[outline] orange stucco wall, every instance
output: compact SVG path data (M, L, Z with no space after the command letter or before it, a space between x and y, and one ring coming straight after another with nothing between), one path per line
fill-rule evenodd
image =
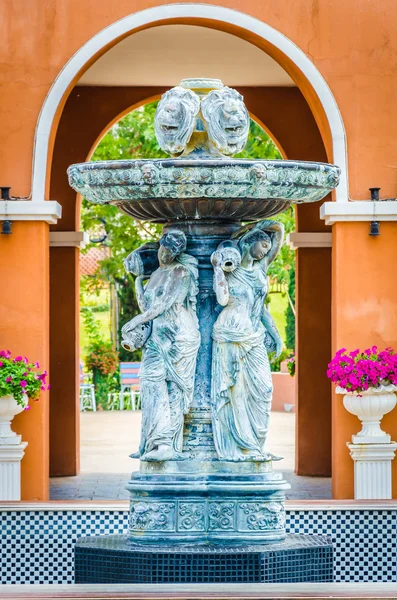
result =
M333 348L363 349L375 345L384 348L390 346L397 349L397 286L395 274L395 267L397 263L397 222L389 222L380 224L380 237L369 237L369 223L341 223L334 226L333 269ZM346 442L351 440L352 435L361 429L359 420L344 409L341 395L333 397L333 426L335 433L333 440L333 465L338 469L338 477L333 479L333 491L336 498L351 498L353 494L353 462L350 458ZM396 412L392 412L382 420L382 428L391 434L393 440L397 439L397 423ZM393 464L393 496L397 498L397 460Z
M396 162L397 149L393 141L396 137L397 127L395 95L397 85L393 67L397 41L395 34L396 20L395 2L388 0L378 4L372 2L358 5L352 1L338 0L332 2L305 0L293 3L269 0L259 3L253 0L211 0L208 4L219 5L243 11L265 22L280 31L298 45L312 60L329 84L343 115L349 141L349 170L351 190L354 197L364 198L368 187L376 181L381 182L386 195L392 195L395 185L393 166ZM56 0L44 6L39 0L32 0L26 5L7 0L3 4L3 15L0 32L3 43L1 54L3 92L2 102L6 116L0 137L8 143L0 145L0 161L7 176L20 175L14 178L17 193L23 195L29 192L31 159L35 124L45 96L56 76L67 61L86 41L111 23L135 11L168 3L157 0L137 0L132 7L130 0L120 0L109 9L108 0L88 0L84 2ZM259 43L253 35L246 34L254 43ZM284 59L285 65L291 71L291 63ZM303 80L296 71L294 78ZM305 89L308 97L314 95Z
M0 346L11 351L14 356L19 354L27 357L32 361L38 361L41 367L48 370L49 366L48 324L49 312L49 288L48 225L41 222L15 222L12 235L0 235ZM38 402L31 402L31 409L17 416L13 421L13 428L28 444L22 463L22 499L31 500L44 500L48 498L48 449L49 419L48 414L49 394L45 391Z
M354 199L368 198L368 186L382 186L382 196L395 197L397 190L396 170L397 158L397 116L395 62L397 47L396 27L397 13L394 0L358 3L351 0L286 2L282 0L210 0L208 4L219 5L243 11L274 27L294 42L308 55L327 81L340 109L347 132L350 193ZM110 6L108 0L57 0L44 4L39 0L30 0L27 4L6 0L2 4L0 66L2 86L0 126L0 160L2 185L12 185L14 195L26 196L30 193L32 156L35 125L46 95L56 76L73 54L89 39L111 23L136 11L167 3L156 0L119 0ZM354 346L376 343L395 343L397 328L395 313L396 284L390 270L395 256L395 224L383 224L380 238L373 240L368 237L368 224L335 225L333 260L333 346ZM48 362L48 252L47 225L39 223L16 223L12 237L8 238L8 253L0 256L0 273L6 289L1 298L1 329L3 342ZM33 413L21 415L16 422L22 430L28 423L36 438L23 461L23 493L26 498L45 498L47 453L46 438L46 400L35 405ZM333 479L335 497L352 496L352 463L344 446L346 440L357 427L353 419L335 401L333 420ZM194 23L226 29L269 51L291 74L300 85L318 123L330 158L329 132L324 120L324 113L314 92L291 62L268 44L260 41L251 33L202 20ZM393 415L384 419L393 434ZM21 274L24 282L24 294L20 294ZM63 106L61 102L55 122L60 118ZM57 130L54 126L51 133L53 141ZM29 271L25 266L29 256Z

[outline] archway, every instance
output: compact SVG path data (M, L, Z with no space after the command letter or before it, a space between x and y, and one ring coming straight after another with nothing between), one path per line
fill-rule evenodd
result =
M171 4L151 8L131 15L114 23L97 34L81 47L65 66L55 81L44 103L38 122L36 133L33 163L32 200L41 201L47 198L49 189L49 178L53 145L57 126L67 98L79 78L98 58L123 38L137 31L167 23L195 24L228 32L261 48L283 67L300 88L310 107L318 125L327 150L328 160L333 161L341 167L342 172L340 184L335 193L336 201L343 202L348 200L347 164L345 131L341 115L332 93L323 77L304 52L285 36L270 26L246 14L227 8L201 4Z
M97 141L112 123L133 108L161 95L166 87L105 87L87 86L75 88L70 95L64 109L57 134L52 169L51 196L62 200L64 217L55 229L68 229L76 227L78 222L75 193L68 186L66 179L66 169L72 162L81 162L87 159ZM307 103L297 87L281 88L263 88L259 91L253 87L236 86L245 97L249 110L263 123L284 149L288 158L325 161L327 157L320 133ZM58 268L61 253L69 253L71 268L76 276L76 249L53 249L51 257L52 271L52 306L58 306L57 297L61 292L62 270ZM312 231L325 228L319 218L317 205L298 208L300 227ZM53 437L58 440L64 435L65 439L61 455L63 462L66 457L72 466L77 465L78 450L73 456L73 438L67 434L64 426L53 430ZM58 317L52 313L52 344L54 355L57 347L64 352L67 344L71 350L76 345L76 339L70 339L61 349L55 340L59 322ZM73 377L68 377L65 369L59 368L58 373L63 383L59 387L64 395L68 387L71 395ZM330 278L329 267L324 268L324 257L316 258L316 269L324 272L324 276ZM325 315L324 326L330 328L330 307L322 305L320 310ZM325 447L324 455L329 456L330 436L320 430ZM51 422L57 422L53 401L57 393L54 389L51 402L52 410ZM76 424L78 416L75 403L75 421L70 426L77 442ZM57 365L52 361L52 374L55 379ZM62 472L64 465L56 474L72 474L71 470ZM314 367L307 364L312 379ZM325 419L325 427L330 429L330 419ZM317 474L325 474L323 465ZM69 294L71 304L76 294ZM303 387L302 396L307 396L307 390ZM330 252L326 249L323 253L328 256ZM325 370L317 367L319 374ZM66 445L70 451L65 452Z

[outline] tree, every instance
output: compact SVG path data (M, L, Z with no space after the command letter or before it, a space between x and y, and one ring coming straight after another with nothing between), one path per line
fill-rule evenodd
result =
M288 293L290 300L287 307L286 312L286 344L287 348L291 350L295 350L295 314L292 308L291 303L295 307L295 265L293 262L293 267L290 271L289 276Z

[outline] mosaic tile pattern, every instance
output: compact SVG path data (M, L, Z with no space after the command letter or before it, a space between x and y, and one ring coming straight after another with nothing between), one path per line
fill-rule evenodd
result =
M175 546L131 544L126 536L111 535L81 538L76 545L75 564L75 580L77 584L118 583L259 583L331 582L333 578L333 549L329 538L322 536L289 535L285 541L272 542L267 544L254 544L247 546L215 546L211 547L181 543Z
M0 511L2 541L0 551L0 584L21 583L38 583L57 584L74 583L74 544L80 536L126 533L128 528L128 506L123 510L54 510ZM287 533L329 535L332 539L335 548L334 561L334 581L339 582L345 581L360 582L397 582L397 510L301 510L295 511L287 509Z

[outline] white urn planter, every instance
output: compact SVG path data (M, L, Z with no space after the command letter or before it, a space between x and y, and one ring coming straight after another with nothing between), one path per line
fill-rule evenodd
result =
M28 403L28 397L24 395L24 405L19 405L11 394L6 396L0 397L0 445L8 444L13 445L18 445L21 441L21 436L16 434L11 428L11 423L13 418L24 410Z
M373 388L360 392L350 392L338 386L336 392L344 395L343 403L347 411L355 415L361 420L362 428L357 434L352 436L352 443L347 443L352 458L354 462L354 498L358 500L367 499L392 499L392 473L391 464L397 448L397 444L391 441L391 437L381 429L380 423L384 415L390 412L396 406L397 400L396 394L397 386L391 385L385 385L377 388Z
M373 388L360 392L349 392L341 387L337 387L336 393L344 395L343 402L344 406L348 412L357 416L360 420L362 424L362 430L352 437L352 442L355 444L375 443L386 444L391 442L391 437L381 429L380 423L384 415L390 412L396 406L397 400L396 392L397 386L391 385L383 385L377 388Z
M20 500L20 465L27 443L21 441L21 436L15 433L11 428L11 423L14 416L22 412L28 403L28 399L26 395L24 397L24 405L18 404L12 395L0 397L0 500Z

